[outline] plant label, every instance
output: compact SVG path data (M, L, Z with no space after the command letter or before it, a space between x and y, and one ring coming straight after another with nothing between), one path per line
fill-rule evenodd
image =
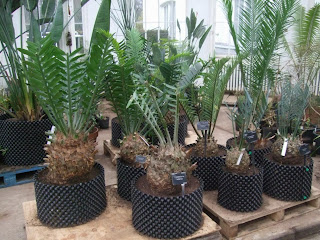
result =
M175 185L181 185L187 183L187 181L186 172L182 172L178 173L173 173L171 174L172 178L172 184Z
M197 129L200 130L209 130L209 122L207 121L201 121L197 123Z
M47 141L47 145L50 145L51 143L50 139L51 141L52 139L52 135L54 134L55 130L55 126L53 125L50 131L49 133L48 131L49 136L48 139L50 140Z
M303 144L299 147L299 151L300 155L306 156L304 155L309 155L311 152L309 148L308 144Z
M145 156L137 155L135 161L141 164L144 164L146 161L146 157Z
M258 140L257 133L254 131L246 131L244 135L245 138L248 143L253 143L257 141Z
M242 158L244 154L245 148L242 149L237 161L236 165L240 165Z
M284 157L286 155L286 151L288 146L288 139L286 138L285 137L282 150L281 155L282 156Z

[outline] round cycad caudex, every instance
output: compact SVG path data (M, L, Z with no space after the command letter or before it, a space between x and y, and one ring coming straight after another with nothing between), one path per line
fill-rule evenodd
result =
M84 140L84 135L80 135L76 138L72 136L66 136L60 132L57 132L55 135L53 140L49 146L48 143L45 147L47 154L45 161L49 163L48 168L49 171L46 177L51 183L58 184L64 184L70 181L74 178L80 176L84 176L90 172L94 164L94 157L97 151L95 149L96 143L92 140Z
M196 164L190 166L189 156L189 152L184 152L180 146L179 148L175 147L164 146L159 148L157 152L152 155L152 160L147 172L147 179L153 191L160 194L173 194L177 193L181 191L181 187L172 185L171 173L182 172L187 172L187 178L191 175L192 171L196 168Z
M299 151L299 147L301 144L301 142L299 138L291 139L293 138L288 138L288 143L285 156L283 157L281 154L283 148L284 140L282 137L280 137L273 143L272 147L272 151L277 161L278 160L284 158L288 158L299 157L300 155Z
M120 141L120 151L119 155L121 156L121 159L129 164L134 164L136 159L136 156L139 155L145 156L149 155L149 148L146 144L140 137L138 133L134 133L124 137L122 141Z
M215 156L218 154L219 148L216 140L215 140L213 136L212 138L208 138L206 144L206 152L205 149L205 138L202 138L198 139L196 144L193 148L194 154L201 157L206 157Z
M227 169L233 172L245 173L248 169L250 164L250 159L248 154L245 150L243 151L242 151L236 148L232 148L232 149L227 151L226 162L225 160ZM243 152L243 155L239 165L237 165L237 164L240 154Z

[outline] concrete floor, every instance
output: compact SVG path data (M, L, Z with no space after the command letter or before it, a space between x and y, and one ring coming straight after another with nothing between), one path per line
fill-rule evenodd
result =
M26 239L26 235L24 227L24 218L23 214L22 203L26 201L35 200L33 183L32 183L0 189L0 240L21 240ZM98 152L95 159L104 166L105 172L106 184L111 185L116 184L116 167L111 163L110 159L103 154L103 140L110 140L110 129L106 130L100 130L99 135L97 140L98 144L97 148ZM231 123L226 113L228 111L226 107L222 107L218 119L216 128L214 134L219 144L225 145L227 139L233 136L231 129ZM320 189L320 157L313 159L315 160L314 179L314 184ZM320 234L315 234L305 239L306 240L316 239L320 240ZM110 118L114 117L114 114L108 114ZM189 125L189 129L191 132L191 128Z

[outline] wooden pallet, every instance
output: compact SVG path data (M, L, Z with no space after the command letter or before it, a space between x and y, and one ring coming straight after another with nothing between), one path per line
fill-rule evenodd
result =
M236 237L240 237L262 229L275 225L280 221L288 220L290 218L298 216L315 210L320 207L320 190L312 186L312 194L308 200L296 202L286 202L274 199L263 194L263 205L257 210L253 212L243 213L231 211L224 208L217 203L217 191L212 191L204 192L204 209L218 219L221 227L221 233L228 239Z
M111 160L114 165L116 165L116 159L118 156L120 149L112 145L110 141L106 140L104 140L103 143L104 155L109 156L110 156Z
M85 224L73 227L63 228L51 228L43 225L39 220L37 216L36 201L24 202L23 204L26 232L28 240L38 240L42 239L51 240L74 239L83 240L87 239L102 240L113 240L117 239L126 240L145 240L154 239L141 234L135 230L132 224L131 203L120 198L117 193L115 185L107 187L107 192L108 204L107 208L99 217ZM193 234L183 239L194 239L201 240L199 239L221 240L221 236L219 232L220 228L213 220L203 213L203 224L199 230Z
M14 166L0 165L0 188L2 188L23 184L33 182L33 177L35 172L45 167L45 165L43 164L37 164L39 165L21 166Z

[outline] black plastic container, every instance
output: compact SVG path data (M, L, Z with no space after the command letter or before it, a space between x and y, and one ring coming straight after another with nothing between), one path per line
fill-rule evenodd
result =
M120 159L118 159L117 162L117 187L118 185L117 191L120 197L128 201L131 201L131 183L133 179L137 176L143 175L147 174L143 167L138 168L130 166L125 163Z
M106 117L102 119L98 118L97 121L98 124L100 129L108 129L109 127L109 117Z
M111 144L114 146L119 148L120 146L120 142L118 141L123 139L123 133L122 128L119 122L117 117L111 120Z
M185 115L181 115L179 121L180 119L178 130L178 143L182 145L185 145L185 139L187 135L187 129L188 121ZM174 124L168 124L167 127L172 140L173 140L174 134ZM156 136L152 136L150 139L150 142L155 145L159 145L159 141L157 137ZM163 129L162 126L161 128Z
M8 120L9 115L2 115L0 119L0 146L4 149L6 149L6 152L3 158L4 164L12 166L21 166L39 164L44 162L43 158L47 155L44 150L44 146L47 141L47 137L45 133L51 129L52 125L51 121L49 119L45 119L38 121L14 121Z
M313 161L309 156L310 163L305 166L293 165L286 165L275 162L269 159L268 154L265 158L264 173L264 184L263 189L264 193L274 198L284 201L301 201L306 199L310 197L311 191L312 181L313 165Z
M303 143L312 144L314 140L315 136L314 131L315 133L316 126L311 126L308 128L304 129L302 135L302 139Z
M220 174L221 170L221 166L224 165L225 161L225 154L224 156L206 157L192 156L191 158L191 162L193 163L197 162L197 166L196 170L192 173L200 178L201 178L204 184L204 191L218 190L218 178ZM219 149L223 149L226 150L225 146L219 145L218 144ZM194 146L196 144L192 144L187 146L189 148Z
M64 186L41 183L38 177L39 172L35 174L35 191L37 206L38 217L42 223L51 227L67 227L79 225L87 222L98 216L103 212L107 205L104 172L103 166L95 162L94 168L99 169L99 175L90 181L71 185L62 185Z
M257 210L261 206L263 201L262 197L263 187L263 173L262 168L258 168L259 173L249 176L241 175L234 173L228 172L223 166L220 177L219 175L218 196L218 203L225 208L232 211L243 212L248 212Z
M320 155L320 128L316 128L314 131L314 140L315 144L316 154Z
M170 197L159 197L146 194L141 191L136 187L136 183L139 177L132 181L132 220L134 228L138 231L151 237L168 239L173 238L181 238L191 234L198 230L202 222L202 212L203 184L200 179L200 187L193 192L184 196Z

